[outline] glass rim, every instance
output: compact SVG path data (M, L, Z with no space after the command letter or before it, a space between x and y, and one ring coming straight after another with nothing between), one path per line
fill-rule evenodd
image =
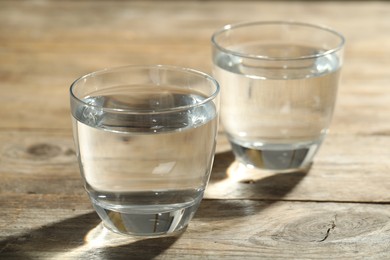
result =
M313 24L304 22L294 21L286 21L279 20L275 21L258 21L244 22L228 24L217 30L212 34L211 41L214 46L220 50L226 53L244 58L263 60L274 61L287 61L302 60L313 59L321 57L340 51L343 47L345 43L345 37L339 32L331 28L326 26ZM216 38L220 35L230 30L245 27L261 25L283 25L281 24L303 27L318 29L328 32L339 38L339 43L335 47L328 50L324 52L315 54L289 58L277 57L273 57L261 55L246 54L241 52L234 51L227 48L221 46L218 42Z
M155 64L157 65L130 65L122 66L118 67L106 68L89 73L82 76L75 80L71 85L69 90L71 99L86 106L96 108L102 111L114 113L135 114L151 114L168 113L182 111L201 106L215 99L218 95L220 91L220 86L217 80L208 74L198 70L186 67L184 67L169 65ZM127 69L131 70L136 69L140 69L147 70L154 69L179 72L186 73L206 79L209 83L215 87L215 90L203 100L194 104L185 105L162 109L151 109L139 110L120 108L109 108L102 106L92 104L88 103L77 97L74 91L78 83L83 80L94 76L101 75L112 72Z

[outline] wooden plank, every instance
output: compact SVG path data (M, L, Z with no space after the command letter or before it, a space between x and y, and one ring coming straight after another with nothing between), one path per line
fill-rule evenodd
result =
M276 200L298 200L333 201L390 202L390 177L389 173L390 165L390 152L389 148L390 142L389 136L351 136L329 135L320 149L309 172L302 172L275 174L255 169L248 169L234 162L234 157L230 151L217 154L211 180L205 197L222 199L235 198L269 199Z
M274 174L267 172L239 167L236 163L224 136L220 134L217 152L209 186L206 192L206 198L223 199L297 200L306 201L333 201L390 203L390 177L389 173L390 165L390 149L390 136L357 136L329 135L316 157L311 170L307 173ZM0 184L0 192L4 193L57 194L84 194L74 149L71 133L67 132L29 132L0 132L0 173L2 177ZM51 185L43 185L44 181Z
M68 90L70 84L78 77L88 72L107 67L141 63L145 64L158 63L181 65L211 72L210 49L210 37L213 31L224 24L246 20L252 17L261 17L261 20L275 20L281 17L329 25L343 32L347 39L345 63L336 112L331 131L348 134L356 133L373 134L389 133L389 113L375 113L387 110L390 98L387 89L390 77L386 70L390 64L390 48L377 48L379 42L383 46L389 45L390 39L388 34L382 33L390 30L387 17L390 12L390 2L360 2L356 4L352 2L329 3L319 1L302 3L298 2L273 3L260 1L229 1L223 4L219 1L187 1L180 3L173 1L143 1L121 2L101 1L94 3L91 10L91 1L50 1L45 3L37 1L0 1L0 77L1 81L0 94L2 103L0 128L17 129L24 128L71 129L67 120L69 113ZM24 104L24 109L20 109L20 104Z
M186 231L178 237L139 239L118 235L102 230L97 216L89 208L84 199L78 196L30 195L28 197L2 196L0 200L3 209L11 218L0 218L0 225L4 231L0 234L0 257L6 259L99 259L103 258L126 259L130 256L136 259L192 259L196 258L207 259L287 259L386 259L390 251L390 205L360 204L352 204L284 202L264 202L244 200L203 200L199 209ZM50 206L54 202L58 203L58 208Z

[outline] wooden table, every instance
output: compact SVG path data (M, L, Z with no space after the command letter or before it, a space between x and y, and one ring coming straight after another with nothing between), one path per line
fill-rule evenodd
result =
M370 1L302 1L270 2L254 1L11 1L0 0L0 259L185 259L322 259L390 259L390 3ZM254 172L242 178L232 177L226 173L239 170L222 131L219 137L216 158L210 183L199 210L185 233L180 237L145 239L136 239L110 234L102 229L83 188L76 160L72 138L68 93L69 85L79 76L98 69L129 64L168 64L191 67L211 73L210 36L214 30L228 23L249 20L297 20L328 25L342 32L346 36L345 62L334 119L328 136L308 173L280 174L261 174Z

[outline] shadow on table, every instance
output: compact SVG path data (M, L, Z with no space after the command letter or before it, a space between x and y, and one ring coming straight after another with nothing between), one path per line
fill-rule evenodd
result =
M56 259L151 259L161 254L173 244L180 237L166 237L160 238L138 239L118 235L106 230L106 233L111 236L110 241L102 239L100 230L100 236L95 237L93 241L88 241L87 235L92 231L101 228L100 220L94 212L72 218L37 229L33 230L29 233L17 236L12 236L0 241L0 259L24 259L24 260L45 258Z
M41 256L52 259L127 259L131 257L137 259L151 259L161 254L173 245L179 237L173 237L138 239L107 233L107 235L112 237L108 240L103 237L104 233L101 229L100 218L94 212L81 215L33 230L24 234L12 236L0 241L0 259L36 259ZM270 175L256 180L248 180L232 182L226 172L234 162L234 156L230 151L216 155L210 183L228 183L227 190L221 190L222 194L219 199L205 199L202 203L194 218L206 222L215 228L215 221L221 221L225 219L238 218L256 214L284 197L305 177L306 172L296 172ZM200 225L190 232L205 232ZM209 229L209 225L204 227Z
M310 167L308 169L294 172L269 174L254 169L242 170L245 166L239 166L239 163L235 161L235 157L231 151L216 154L212 174L210 178L209 188L212 189L209 193L209 197L205 199L208 203L200 207L200 211L205 210L205 214L199 213L195 216L220 219L224 217L242 217L252 213L254 214L268 207L274 203L283 199L288 194L302 181L309 171ZM215 210L207 210L209 206ZM235 174L243 176L231 176ZM243 172L233 172L243 170ZM255 207L251 206L256 203ZM229 209L227 213L226 209Z

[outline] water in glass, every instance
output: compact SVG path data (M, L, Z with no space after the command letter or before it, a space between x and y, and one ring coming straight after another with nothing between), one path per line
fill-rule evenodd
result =
M183 107L203 101L205 97L193 90L168 86L120 86L93 93L84 99L85 105L80 104L73 114L73 124L81 171L87 191L97 212L107 227L116 232L143 235L172 233L185 228L195 212L202 198L209 176L215 145L215 134L217 126L217 112L214 103L210 102L184 109L169 110L172 108ZM126 113L125 110L130 110L137 113Z
M274 170L297 169L305 167L309 164L322 141L327 131L332 115L335 103L339 74L341 63L335 54L320 55L316 58L302 59L297 62L292 59L281 62L282 57L298 57L321 54L322 50L301 45L268 45L248 44L229 48L234 52L241 53L260 53L267 57L274 57L275 61L270 60L254 59L215 50L213 55L214 63L214 76L221 84L221 117L223 125L237 158L247 165Z

